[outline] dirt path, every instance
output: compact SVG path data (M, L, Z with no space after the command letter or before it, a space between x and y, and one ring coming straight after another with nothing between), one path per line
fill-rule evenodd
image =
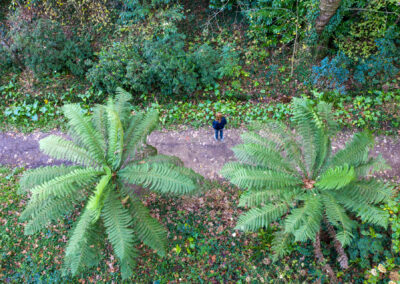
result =
M160 153L177 156L183 160L186 166L191 168L208 178L215 179L221 178L218 172L225 163L234 159L233 152L229 149L241 142L240 135L244 130L240 129L227 129L225 132L225 142L215 141L213 137L213 131L210 127L196 130L192 129L186 129L170 131L156 131L151 134L148 139L148 143L156 147ZM50 133L35 132L27 135L16 133L0 133L0 164L13 167L18 166L25 166L29 168L33 168L46 165L63 163L60 161L56 161L41 153L38 146L38 141L50 134L64 135L56 130ZM380 136L376 138L376 146L372 153L373 155L382 154L387 161L392 166L392 170L384 172L380 176L400 181L400 141L399 137L394 137ZM352 135L350 132L341 132L333 143L334 151L343 147L345 143Z

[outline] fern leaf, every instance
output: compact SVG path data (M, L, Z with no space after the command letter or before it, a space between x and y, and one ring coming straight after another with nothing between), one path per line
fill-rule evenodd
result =
M335 119L332 110L332 105L325 102L319 102L317 106L317 113L319 118L322 123L322 127L324 128L326 132L329 137L333 136L337 131L338 129L338 124Z
M154 218L150 214L148 209L139 201L130 199L131 203L130 211L133 218L133 228L137 237L144 243L153 249L157 251L160 256L165 256L167 246L166 242L167 238L167 233L163 226Z
M131 183L143 186L157 192L166 194L171 193L181 195L189 193L196 190L196 186L194 182L188 177L179 173L179 172L173 169L169 166L162 164L152 164L151 166L147 164L141 164L139 165L132 165L127 167L120 171L120 176L124 179Z
M243 132L245 133L241 134L241 138L244 144L256 144L266 148L271 148L276 150L280 149L282 145L277 146L279 145L278 144L265 138L258 134L253 132Z
M122 122L126 121L130 114L129 104L128 102L132 99L132 95L123 89L117 86L116 90L115 109Z
M386 202L392 197L393 193L393 187L388 184L372 179L370 180L361 180L354 183L340 191L337 192L338 195L342 195L347 197L355 202L373 204L377 204L382 202Z
M142 161L145 163L151 164L155 163L162 164L171 164L182 167L184 166L182 160L175 156L171 156L159 154L156 155L147 157Z
M226 162L223 167L220 171L220 174L224 177L230 180L234 177L236 176L236 172L240 170L249 170L247 171L256 170L267 170L266 168L258 167L241 163L242 162Z
M74 138L79 140L82 143L93 158L100 163L104 163L105 153L105 148L106 150L105 142L102 138L100 133L96 131L91 123L90 118L84 116L81 109L79 105L75 104L68 104L63 106L63 111L65 115L68 119L68 124L72 130L76 135Z
M350 142L346 143L345 148L337 152L333 157L330 164L330 167L334 168L334 167L343 165L344 164L348 164L352 166L356 167L364 163L368 160L368 153L370 149L373 146L374 140L372 135L366 132L363 132L354 134L353 138Z
M106 109L101 105L96 105L93 109L93 113L91 121L94 127L95 131L99 133L101 135L101 139L104 141L108 141L108 135L107 137L108 129L108 118Z
M287 233L283 230L274 233L274 238L272 242L272 246L271 247L274 252L273 259L275 261L280 258L289 254L290 254L291 250L289 247L292 242L294 241L292 235L288 233Z
M339 189L344 187L350 183L355 180L356 176L355 173L354 168L346 164L342 166L337 166L333 168L328 169L325 173L323 173L316 184L317 187L324 189Z
M46 154L56 159L65 160L85 166L90 166L95 167L99 165L95 158L89 153L84 149L79 147L71 141L66 140L61 137L51 135L39 141L41 151Z
M109 164L113 165L113 169L116 169L120 165L122 157L124 142L124 135L123 126L121 121L117 113L110 102L106 108L108 116L108 121L109 125L108 130L108 143L107 156L107 160ZM111 100L108 101L111 102Z
M298 186L302 184L301 180L291 175L284 173L265 170L253 170L241 169L235 172L235 177L231 178L231 182L236 185L240 188L245 189L247 188L260 190L263 189L270 189L268 190L277 189L292 188Z
M97 185L94 193L89 200L87 204L88 211L89 210L93 210L94 214L93 222L96 222L100 216L101 211L104 204L104 200L106 197L108 192L107 188L109 184L110 180L112 176L111 170L107 167L105 169L107 174L102 177Z
M123 207L116 195L115 191L110 191L110 192L104 202L104 208L103 206L102 216L108 237L112 245L114 251L120 261L121 267L122 278L125 279L132 275L135 262L136 253L134 231L129 227L133 224L128 210Z
M342 245L344 247L348 245L352 242L354 235L349 231L341 230L336 234L336 238Z
M55 178L69 173L76 169L78 169L81 167L73 166L67 167L63 165L59 166L55 166L41 167L25 171L19 182L20 186L17 193L22 194L28 192L32 188L36 186L44 183L50 180Z
M250 207L261 206L270 202L283 201L290 203L293 199L295 197L300 194L300 190L294 189L289 191L285 190L273 189L275 190L271 190L255 191L249 190L245 192L240 196L239 205L241 207L249 206Z
M314 241L316 235L320 230L322 218L322 204L320 199L316 196L310 198L305 201L306 205L310 210L307 210L306 214L306 218L303 218L301 224L298 228L293 234L295 237L295 241L302 241L310 240Z
M275 221L288 211L288 206L284 203L279 203L277 204L268 204L260 208L254 208L245 213L240 216L237 224L235 229L246 231L255 231L263 227L268 226L271 222Z
M374 158L370 158L367 162L363 163L356 167L355 168L356 175L359 177L364 177L372 174L378 171L389 170L391 169L391 166L387 164L386 160L382 157L382 155L377 156L379 157Z

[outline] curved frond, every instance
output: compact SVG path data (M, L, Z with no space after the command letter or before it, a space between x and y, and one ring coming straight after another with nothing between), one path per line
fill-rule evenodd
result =
M379 157L373 158L369 158L367 162L363 163L356 167L355 168L356 175L359 177L363 177L371 175L376 172L378 171L389 170L391 169L391 167L382 156L382 155L377 156Z
M300 192L295 189L289 191L287 190L272 189L272 190L265 189L261 191L256 191L248 190L240 196L239 205L241 207L250 206L248 207L262 206L269 202L284 201L288 203L292 201Z
M324 172L315 185L320 188L329 190L330 189L339 189L344 187L350 183L355 180L356 177L355 172L353 167L346 164L340 166L336 166L335 168L331 168Z
M151 164L155 163L164 164L172 164L176 166L183 167L184 165L181 159L175 156L171 156L160 154L156 154L158 155L150 156L149 156L143 160L144 163L148 163Z
M85 147L90 154L97 162L102 163L104 162L106 145L100 133L96 131L91 122L90 118L83 115L80 106L76 104L68 104L63 106L63 111L65 115L68 119L68 124L75 135L74 139L79 140Z
M127 167L120 171L120 176L130 183L140 185L144 187L160 193L171 193L181 195L192 192L197 189L195 183L188 177L180 173L176 170L165 164L152 164L151 166L148 164L140 164L138 165L132 165Z
M247 231L255 231L260 228L268 226L271 222L275 221L288 211L288 207L286 203L278 203L276 204L269 204L264 206L260 208L253 208L248 211L240 216L237 224L235 228L240 230Z
M373 147L374 140L372 135L366 132L361 132L353 135L353 139L346 144L345 148L337 152L333 157L329 165L331 168L345 164L356 167L363 163L367 162L369 150Z
M71 166L67 167L67 166L62 165L60 166L56 166L40 167L35 169L31 169L27 171L25 171L19 182L20 186L17 192L20 194L28 192L31 188L44 183L50 180L55 178L69 173L76 169L81 168L77 166Z
M320 121L322 122L321 127L325 129L326 132L329 137L333 136L337 131L338 129L338 124L335 119L332 110L332 105L323 101L318 103L316 110Z
M337 195L341 195L355 202L373 204L377 204L381 202L386 202L392 197L393 193L393 187L386 183L378 181L374 179L369 180L360 180L337 192Z
M129 210L133 218L133 228L137 237L144 243L153 249L157 251L160 256L165 256L166 252L167 244L167 233L163 226L154 218L150 214L149 210L139 201L130 199L130 205Z
M289 246L294 240L292 235L288 233L287 233L283 230L274 233L274 238L272 242L272 246L271 247L275 254L273 256L273 260L275 261L280 258L287 255L291 252Z
M108 192L107 187L108 189L109 182L112 176L111 170L109 168L105 168L106 172L106 173L100 180L95 189L94 193L90 198L87 204L88 209L93 211L94 213L94 222L97 221L100 216L101 211L104 204L104 201L106 197Z
M322 218L322 204L320 198L315 196L305 200L305 207L307 207L306 217L301 219L303 220L297 230L293 232L294 238L295 236L295 241L303 241L310 240L314 241L316 235L320 230Z
M56 159L65 160L78 164L85 166L99 166L99 164L95 158L89 153L84 149L79 147L74 143L61 137L51 135L39 141L40 148L42 152Z
M107 141L108 139L108 119L107 112L103 105L96 105L93 109L93 113L91 121L96 131L100 134L103 141Z
M115 108L116 111L122 122L126 121L130 114L129 103L130 100L132 100L132 95L128 92L122 88L118 87L116 89Z
M124 132L122 123L119 117L112 104L112 100L109 98L109 104L106 108L108 119L108 139L107 158L107 162L113 166L113 168L117 168L121 162L124 144Z
M223 167L220 171L220 174L224 177L230 180L234 177L236 176L236 172L240 170L249 170L247 171L256 170L267 170L266 168L258 167L246 164L244 164L240 162L226 162Z
M279 150L282 146L272 141L267 139L256 133L252 132L245 132L241 134L241 138L244 144L256 144L266 148L271 148L277 150Z
M112 245L114 251L120 261L121 267L121 271L123 279L126 279L133 274L133 268L135 264L135 258L137 254L135 246L135 241L134 232L131 228L132 220L128 210L123 207L116 195L115 191L110 191L110 192L104 202L104 208L103 206L102 216L108 237Z
M302 184L301 180L291 175L284 173L266 170L254 170L240 169L235 172L235 176L231 178L231 182L241 188L244 189L248 188L253 189L281 189L292 188L298 186Z

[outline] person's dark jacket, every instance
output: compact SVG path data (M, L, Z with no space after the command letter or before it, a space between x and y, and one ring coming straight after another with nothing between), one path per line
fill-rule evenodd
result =
M219 122L216 120L214 120L212 125L215 130L219 130L223 129L227 122L225 118L226 117L222 117L221 122Z

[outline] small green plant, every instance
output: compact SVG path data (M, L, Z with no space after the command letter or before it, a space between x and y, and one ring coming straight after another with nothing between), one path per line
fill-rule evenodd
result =
M109 99L107 105L96 105L92 118L84 116L79 105L70 104L62 107L67 120L72 141L52 135L40 141L40 147L42 151L53 158L66 160L76 165L70 166L59 166L40 168L26 172L20 182L20 193L30 192L31 196L26 208L21 215L21 220L26 220L25 234L30 235L46 227L48 223L74 211L82 202L87 201L68 243L65 256L65 273L69 271L75 275L80 269L95 265L100 259L100 249L104 244L103 238L107 236L119 261L123 279L132 275L137 252L136 245L140 241L157 251L162 257L166 252L166 231L150 214L137 195L144 187L157 193L181 195L195 192L202 178L191 170L184 168L179 158L156 154L157 150L146 143L146 138L157 125L158 115L155 111L144 114L131 115L128 102L132 96L119 88L116 100Z
M376 205L391 198L392 187L373 178L368 178L370 173L381 168L384 163L382 158L371 158L368 154L373 145L373 136L365 132L355 134L345 148L332 155L331 138L336 132L337 127L329 104L321 102L314 108L310 100L296 99L293 105L293 119L295 126L296 135L282 123L271 121L255 128L258 132L243 133L242 138L244 143L233 148L235 155L239 162L230 162L223 167L222 174L240 188L248 190L241 196L239 205L253 208L246 213L240 216L236 228L245 231L255 231L281 220L282 229L276 233L273 243L276 258L289 253L288 244L294 242L305 242L309 240L313 242L315 255L320 263L324 264L324 270L332 279L336 279L336 275L323 256L321 248L321 230L326 230L331 239L338 254L338 261L343 269L348 268L348 258L343 247L349 244L353 237L353 231L358 227L358 222L350 217L349 213L355 214L361 221L386 228L388 224L387 215Z

